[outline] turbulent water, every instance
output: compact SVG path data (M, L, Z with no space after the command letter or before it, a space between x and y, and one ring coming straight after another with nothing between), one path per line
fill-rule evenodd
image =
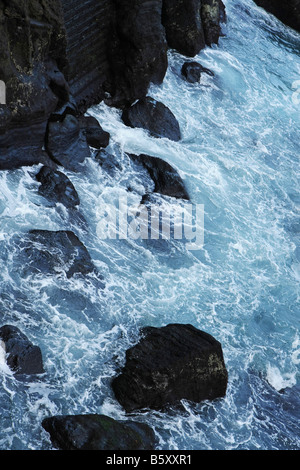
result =
M110 153L115 153L125 171L106 172L93 158L86 161L82 173L65 172L74 184L81 200L80 210L87 222L87 229L71 218L62 206L51 207L39 193L35 176L40 166L0 173L0 300L1 324L16 324L42 351L46 373L36 378L19 379L6 367L4 351L0 348L0 449L53 449L48 434L42 429L41 422L45 417L60 414L103 413L118 419L126 419L125 413L113 396L109 383L124 363L126 349L137 342L140 326L161 326L171 323L189 323L211 334L221 342L229 378L226 398L195 404L183 401L181 409L172 409L164 413L152 411L134 415L134 419L151 424L157 436L159 449L179 450L224 449L300 449L299 390L300 337L299 332L300 229L299 146L300 96L297 92L300 78L299 35L259 8L250 0L226 1L228 20L219 45L203 50L196 59L214 72L215 76L204 75L201 84L192 85L180 78L180 70L185 57L169 51L169 67L163 85L150 87L149 94L169 107L179 120L183 139L179 142L152 138L142 129L130 129L122 123L119 111L100 104L89 111L111 135ZM100 239L97 230L101 210L127 195L132 203L139 203L142 186L139 174L130 169L124 152L143 153L163 158L179 170L194 204L204 205L204 244L199 250L188 250L181 242L157 243L130 239L124 240ZM61 273L56 276L29 275L20 260L15 237L33 228L53 230L69 229L75 232L88 249L95 264L105 279L105 289L101 288L93 276L68 278Z

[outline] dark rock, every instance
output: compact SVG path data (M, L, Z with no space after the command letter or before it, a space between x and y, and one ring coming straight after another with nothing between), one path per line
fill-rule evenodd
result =
M147 327L142 330L143 336L139 343L126 352L126 363L121 374L112 381L112 387L117 399L127 412L145 408L162 409L167 405L177 404L182 399L198 402L205 400L211 400L225 396L228 377L224 362L221 344L210 335L197 329L190 325L172 324L162 328Z
M0 328L0 337L5 345L5 350L7 354L7 364L15 374L40 374L44 372L42 356L40 348L32 344L29 340L16 326L6 325Z
M154 192L164 195L172 197L185 199L189 200L189 196L187 192L183 182L180 176L176 170L168 163L160 158L142 154L138 155L129 154L130 158L134 161L141 164L146 168L149 173L151 178L155 184Z
M163 137L175 141L179 141L181 138L181 134L179 124L172 112L162 103L155 100L150 97L146 97L145 99L140 100L136 103L122 112L122 119L125 124L131 127L136 127L148 130L153 137Z
M278 0L254 0L258 6L262 7L277 17L281 21L285 24L289 26L299 32L300 32L300 0L284 0L286 1Z
M46 150L54 161L63 167L72 171L79 171L84 160L90 156L90 149L87 143L86 138L80 128L79 123L75 116L67 114L63 120L64 121L50 121L48 125L48 130L46 138Z
M79 120L80 127L84 134L86 138L88 145L96 149L105 148L109 145L110 138L110 134L103 130L97 119L91 116L81 116Z
M213 44L218 44L219 39L222 34L221 26L220 23L225 21L226 16L225 11L225 7L222 0L201 0L201 15L206 43L209 47Z
M193 62L185 62L183 65L181 70L182 74L189 83L193 83L200 82L201 77L202 73L205 73L211 76L214 76L214 73L197 62L191 61Z
M28 273L58 274L64 271L69 279L76 274L84 275L95 272L96 270L89 253L87 249L74 233L70 231L60 231L32 230L22 242L22 253L26 259L24 269Z
M163 7L162 22L166 30L166 36L169 47L174 49L184 55L192 57L199 53L199 51L205 47L205 41L204 34L200 12L201 4L201 0L163 0Z
M54 446L61 450L150 450L154 448L155 442L155 436L153 430L145 424L129 421L118 421L104 415L88 414L90 415L60 416L56 416L44 419L42 423L43 428L50 434L51 440Z
M120 107L128 106L138 99L143 98L147 93L150 83L160 84L163 80L168 66L167 53L167 43L165 37L165 31L161 23L162 5L162 0L114 0L115 15L109 48L109 56L112 74L112 82L109 90L112 96L110 104Z
M100 150L100 151L96 153L95 158L96 160L104 171L106 171L109 175L114 176L117 170L121 171L122 170L122 166L115 155L107 153L106 151L102 150Z
M41 164L46 165L50 168L54 169L58 166L55 163L44 150L37 148L31 147L24 147L16 145L16 149L11 149L2 155L0 151L0 170L14 170L19 168L23 166L32 166L37 164Z
M80 202L78 195L74 186L67 176L61 172L50 168L44 165L36 176L37 181L41 183L39 187L39 193L47 199L54 204L61 203L68 208L74 208L78 206Z

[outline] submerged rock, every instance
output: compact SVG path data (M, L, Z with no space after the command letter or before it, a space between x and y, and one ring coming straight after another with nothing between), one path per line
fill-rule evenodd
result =
M142 331L143 337L138 344L126 351L126 363L120 375L112 381L112 387L117 399L127 412L146 408L161 409L168 405L175 404L184 399L196 402L213 399L225 396L227 387L228 375L224 362L221 344L210 335L190 325L171 324L161 328L146 327Z
M43 428L50 434L51 440L54 446L61 450L150 450L154 448L155 442L155 436L153 430L145 424L131 421L118 421L104 415L89 414L87 415L63 416L55 416L44 419L42 423Z
M67 114L62 121L50 121L48 124L48 129L46 137L46 150L54 161L65 168L74 171L79 171L84 160L90 156L90 149L86 140L86 138L80 128L79 123L76 117L70 114Z
M39 193L47 199L54 204L59 203L63 204L68 208L76 208L80 203L78 195L74 186L67 176L63 173L57 170L54 170L44 165L36 176L37 181L41 183L39 187Z
M127 126L141 128L148 130L151 135L155 137L163 137L175 141L179 141L181 138L181 134L179 124L172 112L163 103L159 102L149 96L139 101L130 107L125 109L122 114L122 120Z
M26 256L26 264L24 269L28 272L50 274L58 274L64 271L69 279L76 274L85 275L96 271L95 267L88 251L84 245L72 231L59 231L37 230L33 230L28 233L28 238L22 241L22 254Z
M138 155L129 154L130 157L134 162L139 163L149 172L151 178L155 184L154 192L164 195L172 197L185 199L189 200L189 196L187 192L183 182L178 172L168 163L160 158L142 154Z
M32 344L28 338L17 327L10 325L6 325L0 328L0 338L4 343L7 356L7 363L11 370L16 374L25 374L29 375L34 374L40 374L44 372L42 356L40 348Z
M202 73L205 73L211 76L214 76L214 73L210 70L204 67L199 63L194 61L190 61L192 62L185 62L182 67L181 72L184 78L190 83L195 83L200 82L201 77Z

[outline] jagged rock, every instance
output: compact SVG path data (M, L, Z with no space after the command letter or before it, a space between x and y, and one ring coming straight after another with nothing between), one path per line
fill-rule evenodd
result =
M114 176L117 170L121 171L122 170L122 166L115 155L107 153L104 149L101 150L95 154L95 159L99 164L103 170L107 172L110 176Z
M61 203L68 208L74 208L78 206L80 202L78 195L74 186L67 176L61 172L50 168L46 166L43 166L36 176L37 181L41 183L39 187L39 193L55 205L57 203Z
M219 39L222 33L221 27L220 23L225 21L226 17L225 10L225 6L222 0L201 0L201 16L202 20L205 39L206 45L210 46L213 44L218 44Z
M86 275L97 271L91 259L89 252L83 244L72 231L63 231L31 230L21 243L22 256L26 257L26 263L24 266L26 273L58 274L62 272L66 273L67 278L70 278L76 274Z
M79 118L79 124L82 131L86 138L88 145L96 149L105 148L109 145L110 138L110 134L103 130L97 119L91 116L83 116Z
M181 72L185 79L190 83L195 83L200 82L201 77L202 73L205 73L211 76L214 76L214 73L197 62L192 61L190 62L185 62L182 67Z
M163 80L168 66L167 53L167 45L164 28L161 23L162 5L162 0L114 0L115 15L109 48L110 52L110 60L112 75L112 82L109 88L112 97L109 103L119 107L127 106L146 95L150 83L160 84Z
M142 337L138 344L126 351L126 363L120 375L113 379L112 387L117 399L127 412L146 408L161 409L168 405L176 404L183 399L198 402L205 400L211 400L225 396L227 386L228 374L225 366L221 344L210 335L190 325L171 324L161 328L146 327L142 331Z
M178 141L182 138L178 121L168 107L166 107L163 103L159 102L149 96L139 101L130 107L125 109L122 114L122 120L127 126L141 128L148 130L151 135L155 137L163 137L174 141Z
M89 414L87 415L61 416L50 417L43 420L42 426L50 435L51 440L55 448L62 450L150 450L154 448L155 444L155 436L153 430L146 424L130 421L118 421L104 415Z
M286 1L278 0L254 0L258 6L261 6L269 12L273 14L281 21L285 24L289 26L299 32L300 32L300 0L284 0Z
M63 120L64 121L50 121L48 125L48 130L46 138L46 150L54 161L65 168L75 172L80 170L82 164L86 158L90 157L90 149L87 143L86 138L80 128L79 122L75 116L67 114Z
M163 7L162 22L166 30L166 36L169 47L175 49L182 54L188 56L192 57L199 53L199 51L205 47L205 41L204 34L200 12L201 0L163 0Z
M0 338L4 343L7 356L7 363L11 370L16 374L40 374L44 372L42 356L40 348L32 344L26 336L17 327L10 325L5 325L0 328Z
M151 178L155 184L154 192L162 194L167 196L189 200L189 196L187 192L184 184L178 172L168 163L160 158L142 154L138 155L129 154L130 158L137 163L140 163L149 173Z

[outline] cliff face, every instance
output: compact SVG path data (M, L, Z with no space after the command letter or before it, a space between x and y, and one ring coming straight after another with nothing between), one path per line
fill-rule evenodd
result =
M11 168L47 160L47 153L43 151L48 120L65 118L64 108L75 114L82 114L91 106L105 99L108 104L123 108L146 96L150 82L159 84L163 81L167 68L167 51L169 47L189 56L196 55L204 46L217 43L221 32L220 23L223 17L224 6L221 0L178 0L176 9L170 0L71 0L0 0L0 79L6 83L7 96L6 105L0 105L0 169Z
M264 8L269 12L273 14L284 23L299 32L300 32L300 0L284 0L286 1L278 0L255 0L256 4Z

